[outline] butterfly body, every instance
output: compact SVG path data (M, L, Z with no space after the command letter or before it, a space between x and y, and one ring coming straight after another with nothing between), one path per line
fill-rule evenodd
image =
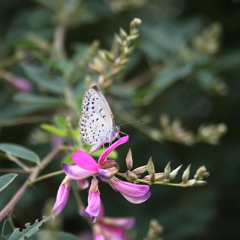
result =
M96 85L86 91L83 98L82 107L83 114L80 119L79 124L80 131L84 142L90 145L93 145L89 153L93 153L103 145L106 143L114 141L114 139L118 137L120 129L115 123L112 112L104 96L99 88Z

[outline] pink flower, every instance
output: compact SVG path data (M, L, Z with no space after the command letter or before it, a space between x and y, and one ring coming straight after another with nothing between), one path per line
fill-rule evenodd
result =
M135 219L133 218L115 218L105 217L104 214L104 210L102 204L101 206L101 210L99 215L97 218L96 222L93 226L94 238L94 240L102 240L100 239L106 240L110 240L114 239L119 240L123 240L125 239L124 235L125 231L133 227L135 223Z
M136 204L137 204L141 203L145 201L151 196L150 187L151 186L146 185L132 184L134 183L125 182L120 180L115 177L113 177L109 182L109 183L112 187L114 189L120 192L120 194L130 202Z
M93 177L91 185L89 192L88 199L88 205L85 211L87 214L91 216L91 222L95 222L96 218L99 214L101 205L101 201L100 196L98 189L98 181L95 177L94 179Z
M56 201L52 210L57 212L53 215L55 216L59 215L59 214L63 209L65 206L67 202L70 190L70 188L72 180L67 175L62 182L58 190L57 194Z
M98 177L102 181L108 182L114 190L118 191L122 196L132 203L137 204L141 203L145 201L151 196L150 189L149 185L140 185L122 181L115 177L115 175L118 171L119 168L117 163L115 161L107 159L109 154L117 147L122 144L128 141L129 137L127 136L121 138L104 151L98 159L98 163L87 153L80 151L75 152L72 156L72 160L77 165L73 165L63 164L62 166L68 178L76 180L79 187L83 189L89 186L85 179L88 177L93 176L92 182L90 188L88 198L88 205L84 212L91 216L92 223L99 214L100 210L101 203L100 194L98 190L98 180L95 178ZM60 208L62 210L66 203L66 198ZM100 235L96 234L96 238L101 238L100 233ZM84 214L81 208L80 210L80 214ZM117 232L121 231L118 228ZM54 209L56 208L54 205Z
M117 147L122 144L128 141L129 137L130 136L126 136L121 138L104 151L100 156L98 160L98 164L88 153L81 151L79 151L75 152L72 156L72 158L73 162L77 165L72 165L64 164L62 165L63 169L67 175L71 178L75 180L83 179L98 173L98 170L104 168L110 164L116 164L115 162L111 160L107 160L108 155Z

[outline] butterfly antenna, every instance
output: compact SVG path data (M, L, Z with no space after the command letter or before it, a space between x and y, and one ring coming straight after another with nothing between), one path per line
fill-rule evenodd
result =
M117 126L127 125L125 124L131 124L135 123L144 122L144 120L139 120L141 121L136 121L124 123Z

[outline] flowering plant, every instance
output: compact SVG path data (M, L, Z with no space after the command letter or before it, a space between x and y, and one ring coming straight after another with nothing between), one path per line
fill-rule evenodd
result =
M191 33L185 40L184 44L170 44L172 39L182 39L182 34L157 38L153 44L141 42L137 45L141 20L136 18L131 21L128 32L121 28L115 36L110 50L100 49L98 40L90 44L78 44L65 48L70 38L65 41L67 33L85 24L97 24L102 15L104 22L106 10L100 17L94 11L94 4L101 1L70 1L66 0L49 2L42 0L36 0L45 8L30 16L25 25L39 26L33 19L40 16L42 23L49 21L50 26L43 31L39 30L38 34L26 34L29 30L24 30L24 37L16 48L5 51L14 55L6 57L4 52L0 61L0 74L2 91L0 126L8 128L17 125L22 125L17 130L11 128L12 142L26 143L32 150L12 143L0 143L0 162L6 164L0 170L5 174L0 177L0 192L15 182L16 193L11 198L7 192L1 199L4 203L0 215L0 220L5 219L1 233L6 240L24 239L36 234L38 239L77 239L72 235L63 237L60 230L63 218L75 223L75 231L80 236L85 235L80 221L86 221L91 232L91 239L100 240L127 239L128 230L135 237L137 233L133 226L141 223L145 220L151 222L145 240L159 240L163 229L157 221L161 221L162 207L168 209L167 203L170 197L161 192L156 193L156 186L192 187L205 185L209 174L205 166L199 167L192 178L189 164L179 177L182 165L172 168L164 150L153 146L165 140L186 146L202 143L218 144L220 138L227 130L225 123L213 124L201 124L195 133L184 128L181 119L172 119L157 105L160 127L150 123L153 117L146 114L146 105L152 112L154 101L160 94L178 80L198 79L203 91L211 91L223 95L228 91L224 81L211 75L206 67L216 66L214 54L219 48L218 42L221 29L220 24L212 24L207 30L195 37ZM144 124L135 125L137 133L147 136L139 138L133 133L120 138L105 149L89 153L89 146L82 141L87 137L77 127L79 118L82 113L81 104L85 90L96 84L102 89L118 118L125 122L132 122L142 114L146 120ZM43 208L47 217L26 225L21 232L15 225L21 225L15 217L20 215L17 206L28 215L37 214L41 216ZM103 1L113 8L117 6L124 10L124 5L143 1L115 1ZM134 149L138 148L138 160L133 163L132 150L125 150L129 144ZM108 139L113 140L120 131L117 126L114 133L110 138L105 137L98 147ZM107 204L104 187L113 195ZM126 79L135 73L138 64L140 75L133 79ZM115 217L106 217L103 206L111 213ZM0 46L10 38L15 35L9 34L7 38L0 42ZM210 112L210 106L205 114L195 113L202 118ZM164 52L158 44L164 39L168 40L163 44ZM148 39L148 27L143 27L143 32ZM9 99L15 99L10 104L5 107L5 102ZM186 155L177 152L177 156L191 156L188 151ZM185 201L179 200L176 205L186 204ZM147 230L138 226L143 235ZM24 141L17 139L19 135L24 136ZM149 70L142 72L142 64ZM42 194L31 194L40 189ZM122 207L132 211L121 212ZM175 152L175 147L171 147L169 152ZM156 162L156 154L162 160ZM16 164L20 168L12 168L12 164ZM44 223L45 231L39 227ZM49 150L45 157L39 157ZM22 178L25 182L19 188ZM37 207L31 207L35 200ZM26 124L32 125L24 130ZM121 201L126 205L120 207ZM137 51L132 53L136 45ZM71 204L76 201L78 206ZM151 48L157 44L157 49ZM125 160L126 168L122 165ZM20 201L24 194L24 201ZM158 202L165 201L165 205ZM17 176L19 181L14 181ZM143 204L135 206L131 204Z

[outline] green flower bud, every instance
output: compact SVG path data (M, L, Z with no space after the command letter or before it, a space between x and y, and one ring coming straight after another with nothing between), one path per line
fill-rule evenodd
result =
M126 39L128 36L126 32L121 28L120 29L120 35L122 39Z
M169 179L171 171L170 162L166 165L166 166L164 170L164 172L166 176L167 179Z
M207 170L205 166L203 166L199 168L196 172L194 176L194 179L198 180L202 180L203 178L207 178L209 176L209 172L207 172Z
M134 18L132 22L130 24L130 28L135 28L139 26L142 22L141 19L137 18Z
M188 181L190 172L190 166L192 165L189 165L183 173L182 178L182 182L185 183Z
M172 180L176 177L176 176L178 172L182 165L181 165L175 169L171 172L169 177L171 181Z
M137 180L138 178L136 174L128 170L126 173L126 178L129 182L133 182Z

